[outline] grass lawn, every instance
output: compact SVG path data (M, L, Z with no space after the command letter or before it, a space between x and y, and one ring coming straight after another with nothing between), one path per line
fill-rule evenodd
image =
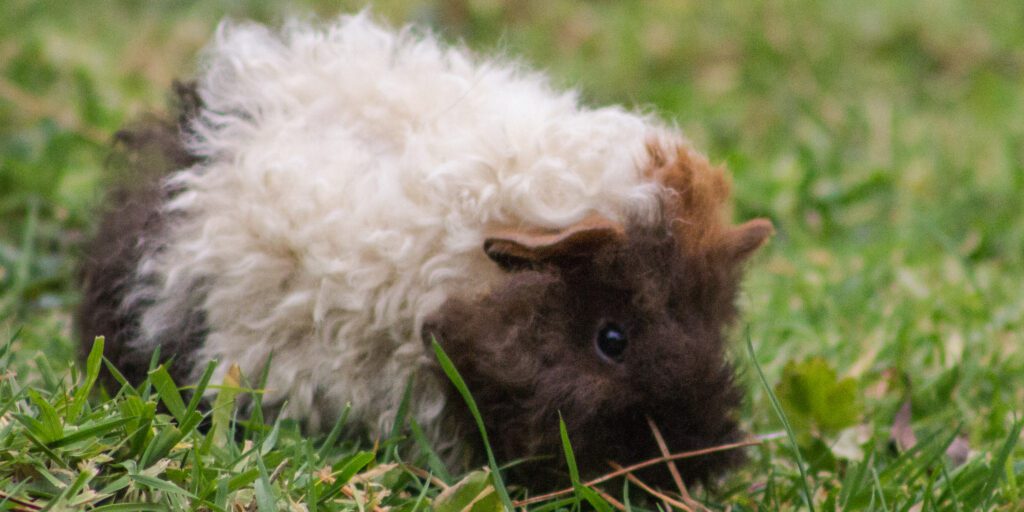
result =
M673 118L702 150L732 169L738 217L770 216L779 233L751 265L742 296L743 320L734 333L734 356L747 397L740 414L747 431L766 439L748 450L750 463L710 489L692 488L693 499L713 510L839 509L912 510L1024 510L1024 100L1024 4L1017 0L804 1L754 2L440 0L422 3L381 0L375 10L388 19L426 23L484 53L502 51L550 72L558 84L580 87L589 104L623 103ZM251 510L493 510L501 507L503 486L485 471L451 475L407 425L399 425L391 439L376 441L305 437L289 422L244 421L231 415L236 389L222 387L217 412L206 419L159 369L148 385L109 397L89 390L101 360L76 364L69 323L77 298L73 280L76 250L93 227L95 209L101 202L108 142L120 125L144 113L164 110L172 78L191 75L197 53L224 15L275 22L286 12L328 15L358 8L358 2L325 0L286 7L268 0L187 2L6 0L0 14L0 510ZM640 487L617 480L597 493L582 489L527 506L530 510L678 506L648 498ZM509 487L510 501L524 500L524 492Z

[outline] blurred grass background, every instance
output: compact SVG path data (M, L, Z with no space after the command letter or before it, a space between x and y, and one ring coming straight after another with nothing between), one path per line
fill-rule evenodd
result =
M548 71L558 85L580 88L588 104L621 103L672 118L715 161L727 164L734 176L737 217L770 216L780 233L752 265L742 302L746 314L736 340L748 330L760 362L790 413L808 430L805 447L821 451L810 463L825 482L842 479L844 460L885 453L888 430L901 403L911 401L914 429L930 433L962 432L977 455L1004 441L1024 402L1024 17L1024 4L1016 0L806 1L767 2L471 0L378 1L373 10L393 23L421 22L485 55L501 52ZM192 75L198 52L223 16L278 22L286 15L330 16L359 9L363 2L318 0L286 4L265 0L188 2L4 0L0 13L0 339L14 338L22 373L33 373L41 349L48 364L61 369L71 363L69 315L77 299L72 280L76 249L89 232L102 195L108 141L119 126L143 114L165 110L171 80ZM780 428L745 352L735 351L750 397L741 416L753 432ZM839 401L814 406L801 386L847 386ZM749 472L756 475L772 471L772 449L765 448ZM1020 447L1007 475L1024 474ZM849 405L849 413L837 419L832 408Z

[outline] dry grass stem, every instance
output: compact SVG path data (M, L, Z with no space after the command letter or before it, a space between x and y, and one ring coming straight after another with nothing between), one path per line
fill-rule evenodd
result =
M434 485L443 491L448 489L450 486L446 483L426 470L404 464L400 466L405 470L419 477L429 481Z
M632 483L653 496L665 502L670 506L689 512L694 512L694 509L689 505L674 499L652 488L637 477L631 473L627 473L626 478ZM613 462L609 463L615 470L622 470L621 466Z
M684 502L692 506L698 510L704 509L691 497L674 461L668 461L666 464ZM647 422L658 445L659 449L663 456L669 456L670 454L659 428L650 416L645 416Z
M2 491L0 491L0 503L8 502L25 508L13 508L10 510L19 511L33 511L42 510L44 507L22 499L16 498L13 496Z
M614 498L603 490L595 489L597 493L614 507L618 510L623 511L627 510L624 504Z
M342 487L341 492L347 497L355 501L360 510L363 510L365 504L372 504L372 505L372 512L387 512L387 509L383 508L377 504L373 504L373 498L372 493L365 493L359 492L351 486L347 485Z
M756 438L717 446L659 457L640 462L583 483L583 485L590 487L627 474L652 466L670 461L688 458L761 444L762 440ZM574 492L574 488L568 488L514 502L514 506L519 507L548 500Z

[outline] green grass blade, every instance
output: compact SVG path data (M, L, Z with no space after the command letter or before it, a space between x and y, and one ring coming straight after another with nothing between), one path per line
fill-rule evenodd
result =
M237 365L232 365L224 377L214 402L211 414L211 431L209 435L212 439L213 446L221 447L227 446L230 438L231 423L236 407L236 397L240 393L241 375Z
M181 488L172 482L141 474L131 474L130 477L134 482L142 486L167 493L181 496L195 500L199 498Z
M334 466L333 476L336 479L320 497L318 505L323 505L339 493L346 483L357 473L376 459L376 454L368 451L362 451L340 462Z
M86 404L88 396L98 377L102 361L105 339L102 335L94 338L94 342L86 361L86 376L85 380L76 390L72 401L66 413L67 420L76 421L81 411Z
M403 395L394 419L392 423L392 427L387 439L390 445L384 452L383 461L386 462L398 459L398 444L401 440L401 436L403 428L408 422L408 411L412 396L413 380L413 376L409 376L404 388Z
M484 446L495 487L503 504L507 510L514 510L512 503L500 474L486 431L481 414L470 392L461 376L438 342L434 339L432 344L435 355L445 374L456 388L469 408L479 430Z
M26 438L28 439L40 450L53 462L64 469L70 470L70 465L61 457L47 447L39 440L27 432L23 432Z
M39 198L32 196L28 202L28 214L25 219L21 243L12 278L12 282L4 301L0 303L0 318L7 318L17 309L28 285L31 275L32 263L35 259L34 255L39 221Z
M246 432L244 436L258 442L264 431L263 390L266 389L269 376L270 368L273 363L275 354L272 350L261 370L257 384L253 387L257 390L252 395L251 410L249 421L245 423ZM248 377L244 375L243 376L239 370L238 375L239 385L243 384Z
M795 434L778 400L770 386L756 357L749 331L746 334L746 342L749 356L756 370L764 389L768 395L775 413L782 423L787 433L796 461L800 475L802 494L805 506L812 512L814 512L813 499L812 494L808 485L808 478L804 463L796 438Z
M840 508L846 510L850 500L855 498L864 492L864 486L867 482L867 477L870 468L874 461L874 455L872 452L867 459L856 465L848 468L846 477L843 482L840 492Z
M91 510L94 512L161 512L170 510L166 504L160 503L115 503L97 507Z
M580 484L579 473L574 454L568 435L567 428L561 414L559 414L559 429L564 455L570 476L571 481L574 486L578 486Z
M351 404L346 404L345 408L336 420L331 430L327 436L322 442L320 449L317 452L317 459L324 459L328 451L333 448L339 437L350 413L351 409Z
M134 420L131 418L125 418L112 418L91 426L79 429L70 434L49 442L48 446L52 448L62 447L93 438L101 437L126 424Z
M563 419L559 413L559 429L563 451L569 472L571 481L575 491L578 507L578 498L581 496L592 506L599 512L612 512L612 508L610 504L594 491L586 487L581 483L578 469L575 457L568 434L566 425Z
M35 435L44 442L49 442L63 436L63 421L60 415L54 407L34 389L28 389L27 392L31 402L38 408L39 416L36 421L32 423L35 427Z
M203 373L199 381L193 389L190 401L186 408L185 415L186 417L190 416L197 411L202 402L207 388L217 365L217 361L210 361Z
M448 483L452 482L452 478L446 466L431 445L426 435L418 423L414 419L410 419L410 429L414 439L418 447L425 456L431 472L443 481Z
M575 458L568 435L567 429L561 414L559 414L559 428L564 456L570 476L571 483L575 490L575 496L576 502L575 506L578 507L579 498L581 494L580 490L581 486L580 482L578 469Z
M259 472L259 476L255 483L254 490L256 501L258 508L261 512L269 512L277 510L277 503L281 500L272 485L262 457L258 457L256 460Z
M158 396L168 410L175 418L180 423L185 421L186 407L178 388L170 376L165 365L161 365L149 373L150 381L155 389Z
M117 383L121 386L121 392L137 396L141 396L139 393L131 384L127 379L114 364L104 357L103 362L104 366Z
M146 379L140 384L142 399L149 400L153 386L152 379L150 374L159 368L161 359L162 349L161 345L157 345L151 355L148 367Z
M983 505L982 509L988 509L995 494L996 489L1000 480L1005 476L1004 469L1015 447L1020 440L1022 429L1024 429L1024 419L1017 419L1011 428L1006 440L994 458L991 464L991 473L989 478L984 487L987 491L987 497Z
M260 444L260 455L264 457L273 451L277 444L280 433L280 421L274 422L274 424L270 432Z
M183 437L179 429L172 425L166 425L156 434L152 441L146 447L139 461L140 467L147 468L167 455L170 451Z
M39 376L42 378L43 382L42 389L59 391L62 395L62 390L58 390L61 385L61 379L57 378L48 358L43 354L39 354L35 359L36 364Z
M880 480L877 472L873 466L871 470L874 486L873 498L876 494L880 501L881 507L884 512L889 512L889 508L886 501L885 495L885 491Z
M258 468L252 468L237 474L228 480L227 479L226 492L233 492L238 490L255 482L259 477L259 472Z

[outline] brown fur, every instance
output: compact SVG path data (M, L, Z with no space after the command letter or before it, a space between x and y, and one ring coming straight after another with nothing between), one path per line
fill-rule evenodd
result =
M593 254L547 262L543 265L510 266L509 281L483 298L450 300L423 328L425 343L435 336L460 372L479 405L495 451L501 460L546 456L562 461L557 419L564 418L582 472L591 476L608 471L608 459L625 465L658 456L658 448L644 418L647 414L659 425L673 453L737 441L741 435L734 413L742 397L725 356L724 331L736 315L734 303L744 258L764 242L772 229L766 220L731 228L725 221L729 188L724 173L686 149L670 152L652 145L650 175L666 184L672 192L665 202L665 224L657 228L628 227L625 241L600 246ZM681 461L680 469L685 478L704 480L740 462L742 455L732 451ZM621 363L602 358L595 346L596 333L607 320L625 327L630 341ZM564 482L564 466L548 462L520 466L515 479L537 489ZM651 470L645 477L667 485L667 470ZM461 404L461 399L450 386L450 401Z
M764 243L774 231L771 222L765 219L756 219L735 227L728 224L730 185L724 169L710 164L706 157L682 145L672 149L651 141L647 147L650 162L647 171L648 176L666 186L673 193L668 202L668 218L672 219L672 230L679 239L689 241L684 249L694 255L704 254L708 257L737 261L744 260Z
M186 150L183 144L184 128L200 106L193 85L175 84L179 115L177 123L154 118L139 122L115 134L115 150L109 162L115 184L105 198L102 217L96 234L84 248L78 270L82 299L75 317L76 331L80 338L79 348L83 356L91 349L94 337L106 336L105 354L130 382L137 384L145 378L151 354L126 346L137 337L138 317L147 305L144 301L127 308L121 303L129 291L143 277L136 274L137 263L145 252L158 250L165 220L158 207L174 192L162 186L161 179L170 172L195 164L198 160ZM190 371L187 355L200 346L205 333L201 310L194 307L182 326L163 343L163 360L178 355L171 368L175 377L182 378ZM117 389L112 377L104 372L104 379L109 391Z

